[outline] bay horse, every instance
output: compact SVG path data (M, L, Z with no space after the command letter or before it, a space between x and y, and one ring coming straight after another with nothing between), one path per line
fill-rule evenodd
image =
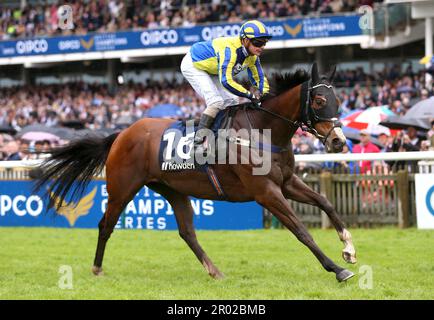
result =
M305 245L311 250L326 271L334 273L339 283L353 277L354 273L337 265L323 253L288 203L288 199L317 206L326 212L344 245L342 256L347 263L356 263L356 255L350 232L345 227L331 203L323 196L314 191L294 174L294 157L290 138L300 126L319 138L330 152L340 152L346 141L336 116L339 104L331 84L336 68L321 77L314 62L310 74L304 70L275 76L275 94L263 99L261 106L235 113L231 127L235 129L250 127L260 129L271 128L271 144L280 148L279 152L271 152L271 171L264 175L252 175L253 164L216 164L212 166L227 196L227 201L236 202L255 201L268 210ZM107 137L87 137L52 150L51 155L41 166L42 172L35 184L36 191L46 184L50 207L61 207L67 193L81 194L89 181L105 167L108 197L107 208L98 225L99 229L98 241L92 270L95 275L102 275L102 265L106 244L123 210L141 188L145 185L163 196L173 208L181 238L186 242L211 277L218 279L224 276L207 255L198 242L193 223L193 210L189 197L218 200L219 196L209 181L206 173L195 171L165 172L161 170L158 159L159 147L163 132L175 120L143 118L124 130Z

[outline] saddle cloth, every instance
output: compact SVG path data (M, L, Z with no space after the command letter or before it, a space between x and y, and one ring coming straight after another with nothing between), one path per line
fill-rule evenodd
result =
M193 149L193 138L198 126L194 121L184 122L186 121L176 121L165 130L160 141L159 156L159 163L162 171L172 171L195 170L206 173L211 184L215 190L220 200L226 200L227 198L215 172L207 163L199 164L197 163L192 151ZM218 113L211 129L213 131L215 140L219 129L223 127L226 127L229 122L229 117L230 111L227 109Z
M170 125L164 132L160 141L159 156L159 163L162 171L171 171L196 170L205 171L207 164L198 164L192 153L194 135L197 130L198 124L190 119L188 122L184 121L177 121ZM214 139L216 139L219 129L226 126L229 120L229 111L228 109L220 111L217 115L211 129L214 134Z

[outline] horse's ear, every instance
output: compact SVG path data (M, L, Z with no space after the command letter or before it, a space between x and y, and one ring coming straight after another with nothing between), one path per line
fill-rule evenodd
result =
M327 77L330 83L333 81L335 75L336 69L336 65L334 65L331 69L327 75Z
M313 84L317 84L319 81L319 76L318 67L316 62L314 62L311 68L311 79Z

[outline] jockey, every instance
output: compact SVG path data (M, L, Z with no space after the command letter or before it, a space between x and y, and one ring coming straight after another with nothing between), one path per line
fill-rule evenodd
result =
M261 21L251 20L241 26L239 37L222 37L212 40L195 43L183 59L181 65L181 72L194 89L206 102L206 108L200 118L198 130L211 127L218 112L224 110L227 106L239 104L239 97L249 98L254 104L259 104L259 99L241 85L235 81L233 77L246 68L250 82L258 89L261 95L266 94L269 90L269 86L260 63L260 56L268 40L272 37L268 32L266 27ZM194 140L196 146L201 145L206 137L196 133Z

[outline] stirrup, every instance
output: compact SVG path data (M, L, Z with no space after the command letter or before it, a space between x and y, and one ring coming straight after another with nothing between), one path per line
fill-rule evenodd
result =
M208 144L206 138L206 137L201 141L203 142L194 142L193 145L192 152L193 150L194 154L198 154L199 153L203 155L203 154L208 152L209 150Z
M196 141L196 137L194 137L193 142L193 146L196 147L201 145L205 143L206 137L201 137L201 140L197 139Z

